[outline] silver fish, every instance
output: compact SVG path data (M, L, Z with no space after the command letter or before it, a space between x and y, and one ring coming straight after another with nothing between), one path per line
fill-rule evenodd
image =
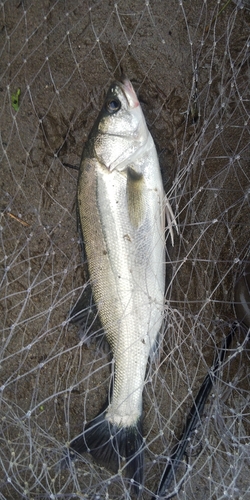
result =
M82 434L70 444L70 449L80 453L88 451L97 459L118 470L126 463L126 473L138 487L143 481L142 395L148 358L154 349L158 334L162 326L164 310L165 264L165 209L172 238L175 219L165 194L155 145L147 127L140 104L130 81L124 77L122 83L114 82L109 89L102 109L85 145L80 166L77 197L79 218L87 259L92 291L102 325L114 356L113 389L106 408L86 426Z

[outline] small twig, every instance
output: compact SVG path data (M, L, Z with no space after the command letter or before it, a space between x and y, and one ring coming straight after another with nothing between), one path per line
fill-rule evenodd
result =
M20 218L16 216L10 212L6 212L8 216L15 220L21 224L26 227L28 227L31 225L29 224L28 223L24 221Z
M210 27L216 20L217 20L220 15L226 8L231 2L233 0L227 0L225 4L222 7L218 13L218 14L215 15L212 19ZM208 31L209 27L210 26L206 26L206 32Z

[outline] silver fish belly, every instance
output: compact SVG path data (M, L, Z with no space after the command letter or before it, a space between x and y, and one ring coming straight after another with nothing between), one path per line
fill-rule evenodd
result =
M164 310L165 264L165 215L166 201L155 144L149 132L139 103L131 83L126 78L123 83L117 82L111 85L102 110L92 130L82 156L78 184L78 210L93 294L101 322L114 357L113 389L107 407L85 427L84 432L71 443L71 449L80 453L90 451L95 458L110 464L115 469L121 468L126 462L126 472L138 486L143 480L142 396L147 363L162 325ZM173 219L171 209L168 216Z

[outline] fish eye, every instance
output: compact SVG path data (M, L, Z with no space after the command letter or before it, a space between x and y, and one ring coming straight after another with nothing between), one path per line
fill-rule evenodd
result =
M112 114L118 111L121 107L121 103L119 99L117 98L112 98L106 102L106 108L109 113Z

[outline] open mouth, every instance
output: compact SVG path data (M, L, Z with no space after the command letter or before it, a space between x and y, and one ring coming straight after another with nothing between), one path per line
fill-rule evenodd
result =
M121 81L119 83L131 108L135 108L140 105L136 94L132 85L130 81L126 76L122 76Z

